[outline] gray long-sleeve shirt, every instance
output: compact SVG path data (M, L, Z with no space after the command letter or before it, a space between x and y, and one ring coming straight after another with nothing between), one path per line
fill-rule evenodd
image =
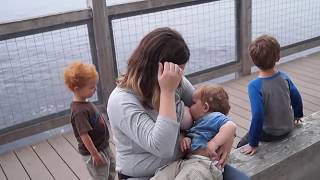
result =
M116 145L116 170L126 175L136 177L152 177L156 170L160 167L176 159L179 151L178 136L179 136L180 126L179 119L182 119L183 113L183 106L177 113L182 112L178 116L178 121L169 119L158 115L156 111L143 107L137 96L130 90L117 87L114 89L109 98L107 110L113 133L113 137ZM187 79L183 78L181 85L178 89L176 95L177 103L180 99L188 106L190 106L192 102L192 95L194 88Z

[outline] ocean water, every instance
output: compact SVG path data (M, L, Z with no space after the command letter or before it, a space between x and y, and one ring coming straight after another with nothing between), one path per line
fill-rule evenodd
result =
M67 64L76 59L86 62L91 62L89 39L86 25L79 26L0 41L0 129L68 109L71 99L71 95L63 84L63 69ZM236 60L235 49L235 21L234 0L222 0L220 1L141 15L112 20L117 66L120 72L124 72L126 67L126 61L143 36L155 28L168 26L177 30L183 35L191 51L191 58L186 70L186 74L195 72ZM252 37L267 33L276 37L282 46L294 43L320 35L320 0L253 0L252 29ZM19 5L20 0L5 0L0 7L0 22L4 22L56 13L85 8L86 0L33 0L26 5ZM107 0L107 5L129 2L124 0ZM103 72L99 72L102 77ZM93 100L97 99L96 95Z

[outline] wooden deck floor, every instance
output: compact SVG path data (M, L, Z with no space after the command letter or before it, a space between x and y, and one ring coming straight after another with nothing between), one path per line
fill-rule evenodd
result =
M77 152L77 145L72 133L66 133L66 134L53 138L47 140L40 143L19 149L0 155L0 180L22 180L26 179L41 180L53 179L64 180L80 179L87 180L89 176L81 157ZM302 59L283 64L279 66L279 69L287 72L299 89L303 99L305 116L320 110L320 53L317 53ZM231 111L230 115L234 122L238 124L237 137L234 144L236 144L239 140L247 131L250 125L250 108L247 93L247 85L249 80L255 78L255 75L250 75L240 79L227 82L223 84L230 96L231 106ZM113 144L110 145L114 148Z

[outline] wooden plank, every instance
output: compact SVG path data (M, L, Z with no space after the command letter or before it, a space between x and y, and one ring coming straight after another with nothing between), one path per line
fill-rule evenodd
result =
M230 111L231 112L240 116L245 119L250 119L251 117L251 111L243 108L239 106L236 104L230 103L231 108Z
M237 54L238 61L242 64L241 70L239 73L240 76L247 75L251 73L251 67L253 63L250 59L248 49L248 47L252 39L252 8L252 0L248 0L244 1L235 1L236 9L235 7L236 15L236 36L237 42L236 46Z
M281 57L287 56L290 55L307 50L312 48L317 47L320 45L320 37L315 37L313 38L312 38L295 43L291 44L281 48Z
M78 150L78 143L75 137L73 132L69 132L67 133L66 133L62 135L73 147L77 152Z
M90 177L88 170L87 170L84 162L81 155L77 152L67 140L61 136L59 136L48 140L49 143L53 148L66 163L71 170L82 180L82 179L85 180L89 179Z
M232 62L231 64L226 64L224 65L211 68L201 71L190 74L189 74L186 76L188 79L192 84L196 84L211 80L215 78L217 78L226 75L236 72L238 72L241 68L241 63L236 63Z
M222 85L225 86L235 89L233 90L238 90L243 93L245 93L248 98L247 85L241 84L242 83L237 83L234 81L231 82L225 83Z
M318 51L317 56L309 56L305 59L303 60L307 62L306 63L305 65L309 67L312 67L313 69L317 69L315 68L320 66L319 58L320 58L319 54L320 54ZM318 73L320 73L319 71Z
M27 146L27 147L16 150L15 151L17 156L24 167L28 174L32 180L52 180L54 179L42 162L35 153L30 146Z
M301 71L297 69L292 69L284 66L279 69L281 69L286 70L284 71L288 73L289 74L296 74L296 79L297 79L303 80L303 78L309 82L311 82L315 84L320 85L320 77L317 77L309 73L302 71Z
M230 87L225 85L224 88L228 93L229 94L235 95L234 96L239 98L247 102L251 102L249 100L248 94L241 91L234 89L236 88Z
M1 168L1 163L0 165L0 180L7 180L7 178L4 173L2 166Z
M310 79L310 78L299 75L295 74L297 73L292 72L288 72L289 77L291 77L293 82L295 83L293 84L298 84L303 87L307 87L308 89L315 90L315 92L319 92L317 90L319 89L320 85L314 84L314 82L315 80Z
M107 11L106 11L109 16L115 16L123 14L133 13L139 11L148 11L151 9L156 9L163 8L168 9L169 7L182 5L183 4L194 4L202 1L196 0L160 0L162 1L156 0L136 0L138 1L121 4L110 6L107 7ZM208 0L204 1L201 2L203 2L207 2Z
M33 146L34 151L35 151L41 160L45 165L52 175L53 175L54 179L60 179L77 180L78 178L61 158L53 148L49 145L47 141L43 141L43 142Z
M288 67L280 67L280 69L282 69L289 74L295 74L297 79L307 79L308 81L308 82L316 80L316 84L319 85L320 85L320 83L317 83L320 79L319 75L312 73L306 71L298 70L298 67L295 69Z
M112 38L111 34L112 32L106 12L106 0L90 0L93 16L93 25L94 39L96 50L98 69L99 73L103 73L103 76L100 76L99 82L101 86L102 98L102 102L105 104L108 100L109 96L113 90L116 86L116 79L118 75L116 61L114 55L113 49Z
M320 53L318 52L314 52L316 53L313 53L303 59L313 60L311 61L317 61L318 62L319 61Z
M240 138L244 137L247 133L248 131L248 130L239 126L238 126L236 131L236 135Z
M72 22L76 22L89 19L92 17L91 12L88 8L83 10L76 10L71 12L67 12L50 15L38 17L30 19L23 20L11 22L3 23L0 24L0 36L15 33L24 31L28 31L36 29L45 28L51 26L63 24Z
M30 136L39 133L58 127L60 127L70 122L70 118L68 113L67 115L65 111L47 116L40 117L36 119L18 124L13 127L11 127L4 129L0 130L0 145L3 144L11 142L15 140Z
M304 93L308 94L314 97L320 97L318 91L318 90L320 86L320 85L316 85L312 84L314 82L312 81L307 80L309 79L304 79L306 80L296 78L296 75L295 75L291 73L288 75L293 78L292 79L293 83L297 86L298 90L303 89L304 91Z
M247 90L248 88L248 84L249 82L244 83L240 81L234 81L229 84L233 86L237 89L238 89L243 92L248 94Z
M301 94L302 98L303 99L319 107L320 109L320 97L316 97L309 94L304 91L304 88L302 88L298 87L299 90Z
M303 108L306 109L310 110L311 111L315 112L319 111L319 109L320 107L309 102L303 99L302 98L303 104Z
M229 94L229 101L233 103L234 104L236 104L245 109L249 111L250 111L250 106L249 102L241 99L237 96L235 96L232 94L228 92Z
M9 152L0 156L0 163L3 170L6 176L9 180L25 180L30 179L24 168L17 157L13 152Z
M288 63L285 64L286 67L295 68L301 69L302 65L303 67L302 71L303 70L305 70L311 73L317 75L315 74L320 74L320 72L318 70L319 67L317 66L320 66L320 64L315 63L316 61L317 63L317 61L310 59L298 59L300 60L296 60L292 62Z
M303 112L304 110L304 117L305 117L312 114L313 112L314 114L314 112L304 108Z
M246 76L242 78L238 79L237 79L236 83L237 83L246 87L247 88L250 81L256 79L257 78L257 74L255 72L254 74L250 76Z
M244 119L238 115L233 113L229 113L229 115L232 121L237 124L237 126L241 127L248 130L250 126L251 122L252 121L248 119Z

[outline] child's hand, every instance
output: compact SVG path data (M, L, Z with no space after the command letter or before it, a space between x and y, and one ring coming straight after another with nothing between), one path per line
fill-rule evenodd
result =
M257 147L253 147L249 145L246 145L242 147L240 151L242 153L247 155L251 155L251 156L255 154L257 151Z
M301 118L295 118L294 121L295 127L300 127L303 121Z
M188 137L184 137L181 141L180 143L181 151L184 153L190 149L191 145L191 139Z
M105 164L106 163L105 159L104 159L102 154L99 152L95 154L91 157L93 158L93 162L94 166L101 166Z

